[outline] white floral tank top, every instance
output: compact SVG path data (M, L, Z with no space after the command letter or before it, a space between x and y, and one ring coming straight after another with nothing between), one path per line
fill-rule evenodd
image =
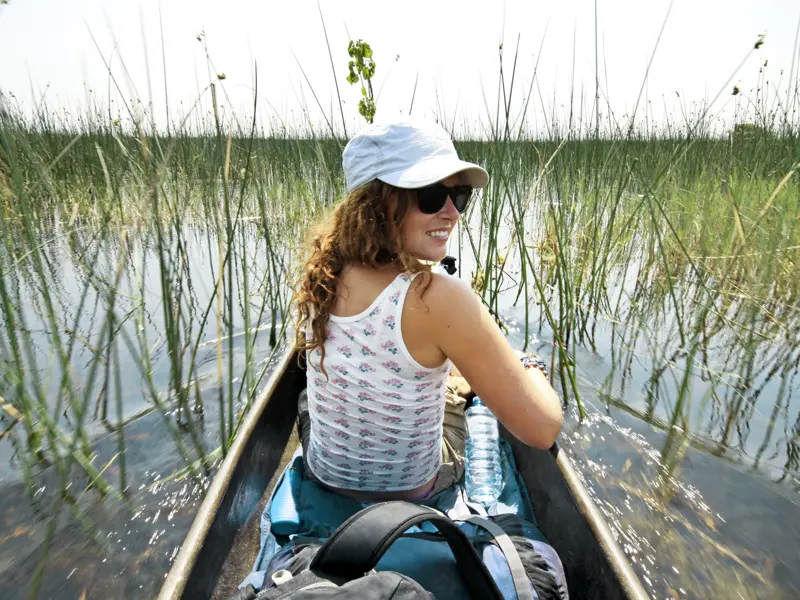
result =
M399 491L415 489L431 481L440 467L446 382L452 366L450 359L435 369L423 367L408 352L401 335L401 315L406 294L415 275L402 273L386 288L365 311L355 316L341 317L331 315L326 333L324 365L328 378L319 369L320 349L315 350L308 361L307 376L308 398L311 428L307 462L314 474L324 483L336 488L366 491Z

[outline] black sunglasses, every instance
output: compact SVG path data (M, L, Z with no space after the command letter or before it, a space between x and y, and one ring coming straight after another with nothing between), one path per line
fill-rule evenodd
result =
M434 214L440 211L446 203L448 196L451 198L455 207L459 213L463 213L466 209L473 194L473 187L466 185L460 185L449 187L437 182L436 184L417 189L418 205L420 211L426 214Z

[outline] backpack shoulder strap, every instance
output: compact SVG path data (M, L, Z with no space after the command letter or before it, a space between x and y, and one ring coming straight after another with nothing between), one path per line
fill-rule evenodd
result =
M448 517L430 508L401 501L395 501L375 504L361 511L343 523L320 549L309 567L348 578L360 577L373 569L390 546L409 528L425 521L433 523L445 539L454 555L460 573L467 584L474 599L502 600L502 596L491 575L464 532Z
M478 516L469 516L455 520L471 523L486 530L495 540L507 561L509 569L511 573L517 595L518 600L534 600L532 589L529 579L521 559L513 543L501 526L494 522Z

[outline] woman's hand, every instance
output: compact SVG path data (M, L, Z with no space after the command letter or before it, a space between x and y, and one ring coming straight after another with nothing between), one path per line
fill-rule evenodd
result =
M457 367L454 366L450 373L448 384L454 388L458 396L466 399L470 399L475 395L472 391L471 387L467 380L463 377Z

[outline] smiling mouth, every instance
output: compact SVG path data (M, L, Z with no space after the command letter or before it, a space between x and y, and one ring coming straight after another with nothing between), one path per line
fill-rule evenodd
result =
M426 232L426 235L433 238L438 239L446 240L449 236L450 230L436 230L434 231L430 231Z

